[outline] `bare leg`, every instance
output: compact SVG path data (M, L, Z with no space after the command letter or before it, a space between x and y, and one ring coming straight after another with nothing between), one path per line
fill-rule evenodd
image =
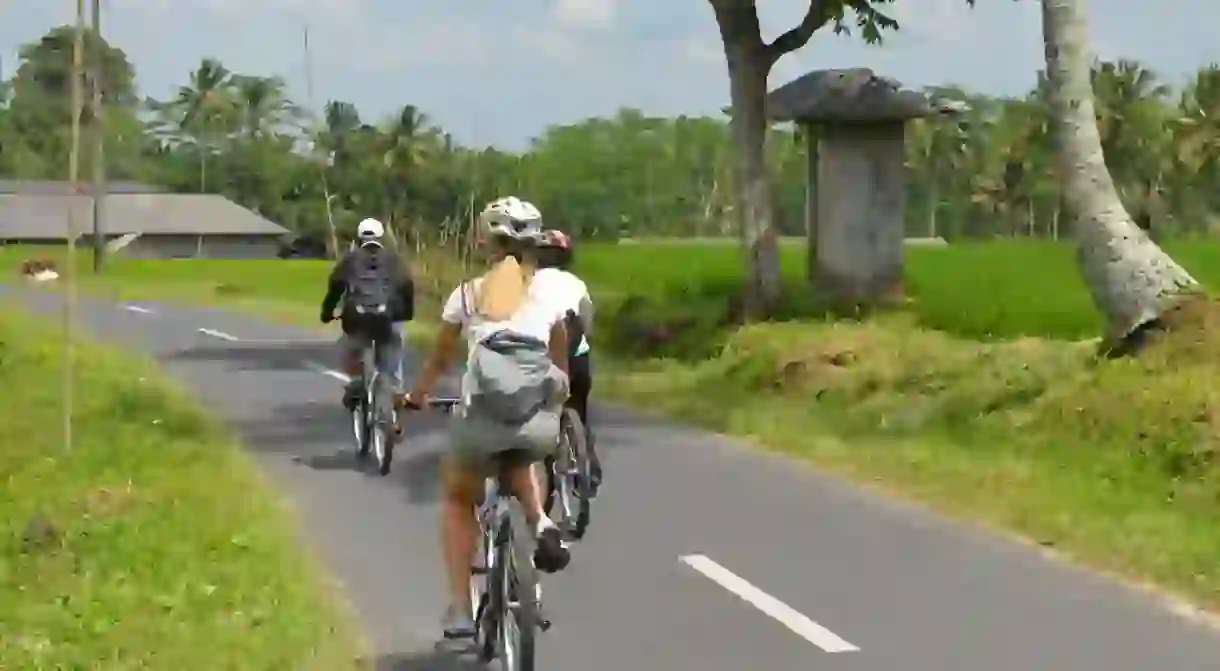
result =
M469 609L469 592L470 570L474 558L478 528L474 516L475 494L482 481L476 476L448 462L445 467L444 478L445 494L441 517L441 530L442 552L447 574L451 608L459 607L464 609L462 613L468 619L473 614L464 611Z
M343 400L344 406L350 410L354 410L358 404L362 385L363 365L360 350L353 351L345 341L342 357L342 371L349 377L349 381L344 388Z
M542 504L543 499L537 473L537 464L527 466L516 466L510 469L507 474L508 484L512 488L512 492L522 506L527 523L533 528L537 526L539 522L545 515Z
M363 364L360 352L349 349L345 349L343 356L343 372L353 379L357 378L363 375Z
M527 522L536 535L537 544L534 555L534 563L537 568L548 573L559 571L566 567L570 560L570 553L564 542L560 531L543 511L541 490L534 466L519 465L510 468L506 474L509 486L523 508Z

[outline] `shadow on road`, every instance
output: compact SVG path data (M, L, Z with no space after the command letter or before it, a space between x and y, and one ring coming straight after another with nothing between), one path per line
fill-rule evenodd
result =
M488 667L477 662L471 654L463 654L439 650L427 653L407 654L401 655L395 654L379 657L374 663L374 671L485 671Z
M281 405L275 407L270 419L236 421L232 423L252 452L267 454L288 454L298 464L319 471L357 471L376 477L372 459L361 460L356 453L350 413L339 404L339 391L334 400ZM404 416L404 432L396 444L393 467L388 479L406 488L408 502L415 504L425 504L435 502L439 493L440 467L446 442L448 416L437 413L412 413Z
M322 341L299 342L278 341L265 343L229 343L200 345L170 353L162 358L167 361L223 363L240 370L297 371L310 369L310 361L313 365L334 366L339 363L339 353L335 344Z

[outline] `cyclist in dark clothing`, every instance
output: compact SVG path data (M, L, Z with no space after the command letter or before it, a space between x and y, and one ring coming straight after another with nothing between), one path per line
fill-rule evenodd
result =
M402 324L412 319L414 310L414 283L409 273L405 270L396 254L381 244L385 226L375 219L364 219L357 228L358 247L347 253L337 262L329 276L327 292L321 305L321 321L327 324L336 318L335 311L342 301L342 309L339 316L343 333L340 343L343 357L342 371L352 379L345 389L343 403L349 410L354 408L363 390L361 354L374 339L377 343L376 359L381 374L389 376L396 394L401 390L403 350Z
M569 338L569 398L566 405L576 411L585 427L590 456L591 484L595 495L599 489L603 479L603 470L595 445L595 441L588 415L588 400L592 385L589 336L592 330L593 306L586 284L569 270L573 258L571 240L566 234L557 230L544 231L538 250L539 269L536 278L550 272L556 275L553 286L562 287L565 294L562 298L569 306L567 313L567 327Z

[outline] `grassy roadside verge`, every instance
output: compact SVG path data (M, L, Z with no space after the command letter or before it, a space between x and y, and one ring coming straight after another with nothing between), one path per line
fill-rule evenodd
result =
M944 514L1015 532L1084 564L1165 588L1207 609L1220 610L1220 506L1220 476L1213 464L1220 392L1215 357L1171 347L1136 361L1092 363L1090 346L1032 339L996 344L970 343L916 328L906 318L859 324L787 324L750 327L735 334L719 357L695 364L670 361L614 362L600 369L597 396L736 436L840 474L928 504Z
M97 346L81 345L78 362L76 444L70 455L62 449L61 348L57 331L14 309L0 311L0 384L13 393L0 416L0 525L0 666L7 668L127 668L316 671L357 668L358 644L335 591L300 547L293 521L230 437L190 402L185 394L162 382L151 365Z

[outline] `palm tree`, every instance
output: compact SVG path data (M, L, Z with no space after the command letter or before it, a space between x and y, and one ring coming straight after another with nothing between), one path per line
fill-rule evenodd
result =
M396 118L386 125L384 132L385 149L383 153L383 162L386 168L392 172L394 176L404 183L412 171L426 163L431 141L437 138L437 132L428 116L413 105L407 104L401 108Z
M288 122L297 119L300 115L300 110L285 94L286 85L282 78L236 75L231 77L231 82L235 92L242 130L248 139L252 139L263 136L269 130L275 131Z
M170 123L175 126L178 132L191 138L199 154L200 168L200 193L207 190L207 167L208 155L215 151L216 135L227 124L231 122L234 100L231 89L232 75L217 59L205 57L190 77L190 83L179 88L174 98L166 104L153 101L153 106L164 114L171 114Z
M406 192L416 169L425 165L439 142L439 131L432 125L428 116L412 104L402 106L397 116L384 126L381 132L382 152L382 163L387 172L386 181L390 226L399 215L404 214Z
M1159 80L1154 72L1133 61L1121 60L1115 62L1098 62L1093 67L1092 80L1097 106L1098 128L1106 160L1123 202L1137 214L1137 220L1146 218L1154 195L1161 190L1161 182L1170 162L1167 113L1170 88Z
M1212 211L1220 207L1220 199L1211 188L1195 189L1196 186L1214 184L1220 181L1220 65L1210 64L1198 71L1181 96L1177 111L1178 117L1173 125L1173 146L1176 152L1173 158L1180 173L1174 182L1183 188L1175 189L1175 211L1189 210L1199 206Z
M348 102L329 100L324 109L323 127L320 133L319 142L328 154L329 159L336 164L341 163L346 157L347 142L352 133L356 131L362 124L358 110L355 105Z
M1139 334L1160 323L1162 314L1182 296L1201 291L1197 281L1153 242L1133 221L1123 206L1106 166L1097 122L1090 76L1085 17L1081 0L1042 0L1042 25L1055 131L1059 138L1057 156L1067 203L1077 219L1076 231L1082 274L1100 312L1105 316L1108 327L1107 340L1116 346L1129 345Z

